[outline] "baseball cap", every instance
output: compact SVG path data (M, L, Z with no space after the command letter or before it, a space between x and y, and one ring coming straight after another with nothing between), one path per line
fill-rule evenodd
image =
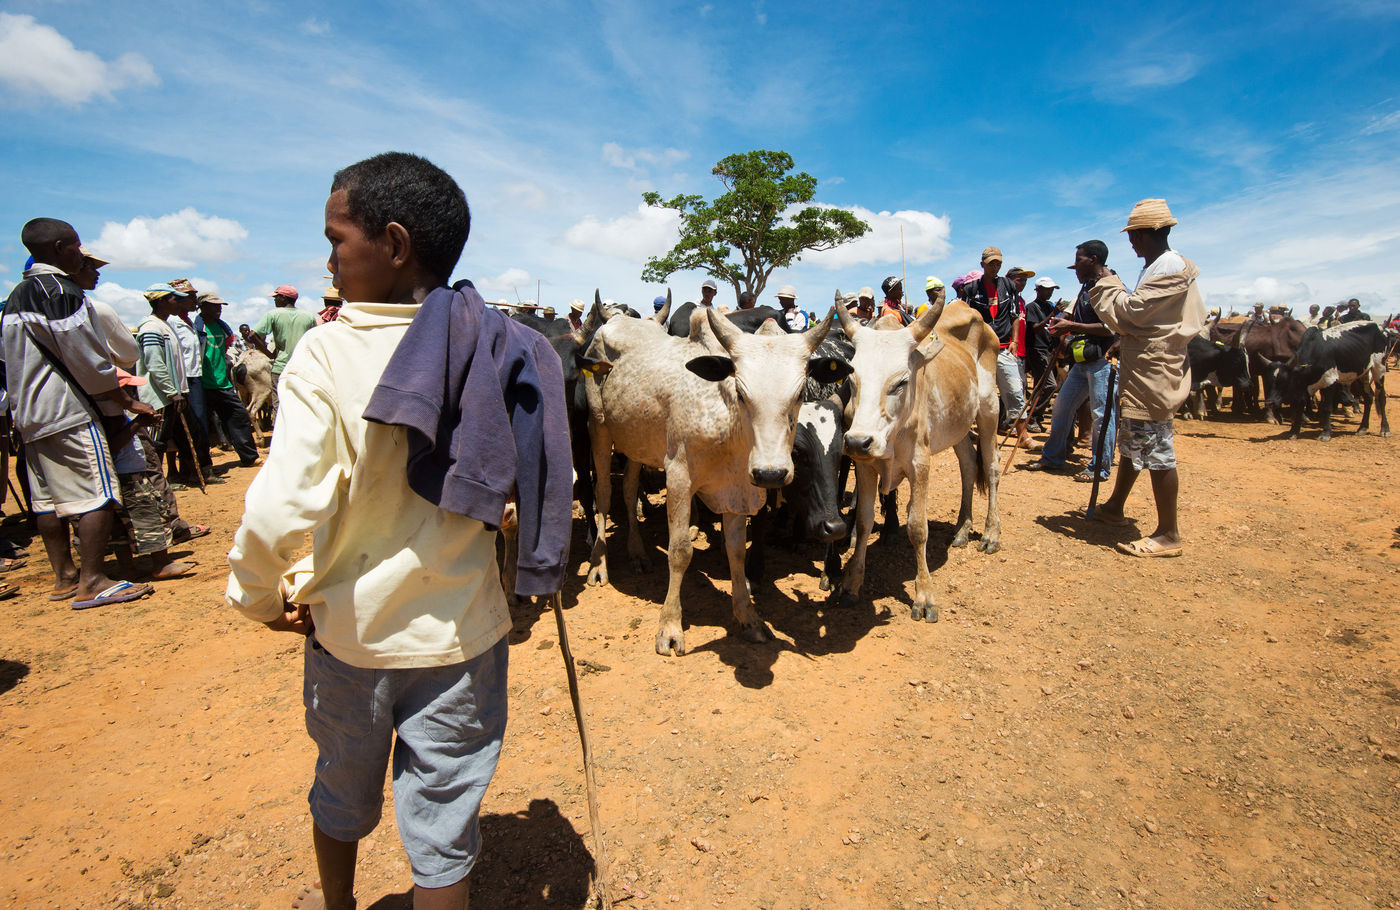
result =
M702 288L708 288L716 290L718 289L717 282L712 278L707 278L702 283Z
M1002 251L997 247L993 246L989 246L982 251L981 258L981 262L996 261L1003 261Z
M666 305L666 297L662 295L659 295L654 298L653 302L654 310L658 312Z
M271 296L282 296L294 300L298 299L299 293L295 287L288 285L282 285L277 287Z
M85 260L91 261L95 267L100 268L109 264L110 262L90 252L86 247L80 246L80 251Z
M776 295L779 298L785 298L796 299L797 295L795 287L791 285L782 285Z
M177 278L169 281L168 283L175 291L179 296L188 296L196 294L196 290L188 278Z
M158 283L150 286L143 292L143 296L152 301L160 297L168 295L173 296L177 295L177 291L168 283Z
M202 292L197 295L197 302L200 304L210 304L222 306L226 306L227 302L217 295L211 292Z
M1036 288L1058 289L1060 287L1048 276L1044 276L1036 280L1035 285Z
M894 276L888 276L882 283L881 288L883 292L887 294L895 287L901 285L900 280Z
M864 299L874 300L875 293L872 287L866 286L861 288L857 296L857 300Z
M1028 280L1037 274L1032 270L1025 269L1020 267L1012 267L1007 274L1007 278L1023 277Z

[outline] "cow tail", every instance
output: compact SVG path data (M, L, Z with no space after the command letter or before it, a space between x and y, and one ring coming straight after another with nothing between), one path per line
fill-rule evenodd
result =
M988 490L988 482L987 465L984 461L978 434L974 431L969 431L968 437L973 449L973 459L976 469L974 483L977 491L985 495Z

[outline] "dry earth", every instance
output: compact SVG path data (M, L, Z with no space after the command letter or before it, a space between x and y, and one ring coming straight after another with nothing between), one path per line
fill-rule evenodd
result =
M1136 561L1111 548L1153 527L1146 485L1128 506L1136 528L1089 526L1080 517L1089 489L1066 478L1013 472L1002 484L1003 551L944 550L956 508L952 456L941 459L930 548L944 613L936 625L909 620L913 559L905 536L873 546L866 603L848 610L828 607L806 555L775 550L758 605L779 638L765 647L727 637L728 582L719 540L701 539L685 588L689 655L667 660L652 653L663 576L634 576L616 559L613 589L585 589L575 574L564 591L574 653L594 668L582 677L596 754L612 891L621 908L694 907L1400 907L1400 625L1395 616L1400 570L1397 442L1350 435L1354 418L1333 442L1270 440L1274 429L1247 423L1178 424L1186 558ZM80 612L47 601L43 551L35 539L30 566L8 575L25 593L0 604L0 813L0 900L17 907L284 908L313 876L305 798L314 758L301 723L299 641L249 623L222 606L223 562L251 471L233 470L230 484L180 496L185 515L217 529L191 547L203 571L131 606ZM485 851L473 876L474 907L584 907L591 856L579 751L552 616L533 607L518 611L512 641L511 723L500 769L484 806ZM360 907L408 907L409 872L388 818L361 849ZM655 566L663 566L664 525L650 522Z

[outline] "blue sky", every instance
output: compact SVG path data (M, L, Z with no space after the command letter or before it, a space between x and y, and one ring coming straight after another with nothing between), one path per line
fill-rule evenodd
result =
M233 302L232 320L255 318L273 286L291 282L313 297L325 286L322 204L335 169L390 148L424 154L454 175L473 205L473 232L458 270L492 299L541 298L556 307L594 292L642 307L663 288L639 280L644 260L674 243L674 221L641 205L641 192L715 194L711 166L729 152L782 148L819 181L818 202L857 210L875 229L866 239L776 272L765 296L791 282L805 307L824 313L837 287L850 291L901 271L901 227L910 285L933 273L947 281L974 267L984 245L1001 246L1008 261L1067 282L1074 244L1094 236L1110 243L1110 265L1133 277L1139 266L1119 229L1138 198L1165 196L1179 220L1173 245L1200 265L1209 305L1243 309L1254 301L1327 304L1358 295L1375 317L1400 309L1395 281L1400 249L1400 1L1351 0L1321 4L1160 4L1099 9L1027 5L704 3L248 3L192 2L174 16L166 3L69 1L0 3L0 114L5 120L0 228L0 291L18 281L25 254L17 239L24 220L41 214L70 220L93 251L112 260L97 293L134 322L145 306L134 290L181 275ZM670 284L679 300L695 298L702 275L676 274Z

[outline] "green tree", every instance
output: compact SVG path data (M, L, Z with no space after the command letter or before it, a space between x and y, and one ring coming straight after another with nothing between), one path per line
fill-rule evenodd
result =
M831 249L865 234L870 226L849 211L810 205L784 217L791 208L813 200L818 180L805 172L790 175L795 163L790 155L782 151L756 150L724 157L712 170L727 192L708 202L700 195L679 195L666 201L656 192L644 193L643 200L650 206L672 209L681 214L680 239L668 253L648 260L641 276L644 281L663 284L674 272L698 269L732 285L736 295L744 290L760 295L774 270L788 266L806 252Z

